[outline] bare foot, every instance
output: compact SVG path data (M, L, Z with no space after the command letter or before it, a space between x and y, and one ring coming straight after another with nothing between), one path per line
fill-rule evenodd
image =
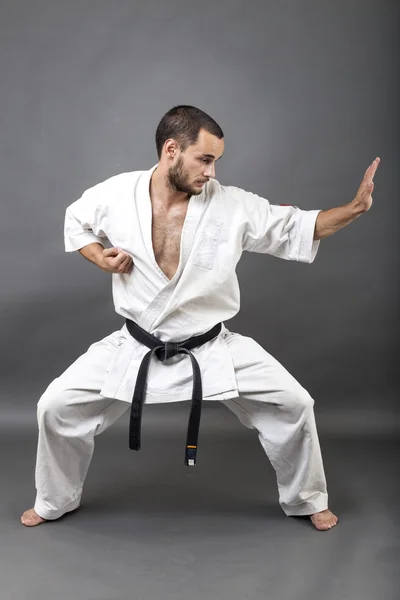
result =
M324 531L329 529L333 527L337 524L339 519L328 509L311 515L310 514L310 519L317 530Z
M25 525L26 526L31 527L36 526L46 521L46 520L41 517L37 514L33 508L24 512L22 516L21 517L21 523Z

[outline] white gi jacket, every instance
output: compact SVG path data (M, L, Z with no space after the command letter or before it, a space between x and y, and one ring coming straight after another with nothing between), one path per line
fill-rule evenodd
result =
M214 178L205 185L201 194L190 198L182 233L179 266L173 279L169 280L157 265L152 247L152 211L149 191L151 175L156 165L151 170L122 173L92 187L67 208L65 222L65 251L72 252L94 242L120 247L132 256L135 265L130 274L112 274L113 301L117 313L132 320L163 341L181 341L204 332L237 314L240 307L240 293L235 269L243 250L270 254L284 259L312 263L317 252L320 241L313 241L315 223L319 210L304 211L292 206L271 205L266 199L232 186L222 186ZM201 369L204 398L223 400L238 396L234 367L225 338L229 333L224 325L219 336L193 351ZM100 395L130 402L141 360L148 349L132 338L124 326L108 338L115 344L115 352L106 374ZM179 355L164 363L153 358L150 366L145 402L190 400L192 393L192 367L188 356Z

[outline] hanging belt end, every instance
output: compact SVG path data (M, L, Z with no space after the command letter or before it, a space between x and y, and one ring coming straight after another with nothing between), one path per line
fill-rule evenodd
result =
M140 436L137 436L137 434L130 431L129 436L129 449L132 450L139 451L141 447L141 441Z
M185 460L185 464L188 466L195 466L196 462L196 458L197 448L196 446L187 446L186 451Z

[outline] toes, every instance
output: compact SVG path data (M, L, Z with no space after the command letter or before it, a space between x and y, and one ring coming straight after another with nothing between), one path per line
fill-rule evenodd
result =
M20 519L22 524L29 527L35 526L44 522L45 520L34 512L35 511L29 510L24 512Z
M322 513L317 513L311 516L311 520L316 529L321 531L325 531L330 529L336 525L338 521L337 517L331 513L325 512L320 512Z
M25 526L30 527L32 527L39 524L39 522L36 522L32 519L24 519L22 522Z

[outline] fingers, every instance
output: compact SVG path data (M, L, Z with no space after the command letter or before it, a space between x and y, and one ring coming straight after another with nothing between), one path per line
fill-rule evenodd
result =
M379 156L378 158L374 160L370 168L370 176L371 182L376 172L380 161Z
M130 270L133 265L133 261L131 257L128 254L126 257L121 263L118 269L120 273L129 273Z
M132 257L128 254L124 252L120 252L117 257L112 260L112 265L118 273L128 273L131 269L133 265L133 261Z
M364 175L363 182L367 182L372 183L373 178L375 174L380 162L380 158L378 156L373 162L367 169Z
M109 259L109 264L116 273L129 273L133 266L133 260L131 256L120 248L110 248L103 250L103 256Z
M376 161L375 159L372 164L368 167L364 175L364 179L369 179L376 171L377 166Z
M108 257L117 256L121 250L121 249L116 248L112 247L113 248L107 248L103 250L103 255L104 257Z

